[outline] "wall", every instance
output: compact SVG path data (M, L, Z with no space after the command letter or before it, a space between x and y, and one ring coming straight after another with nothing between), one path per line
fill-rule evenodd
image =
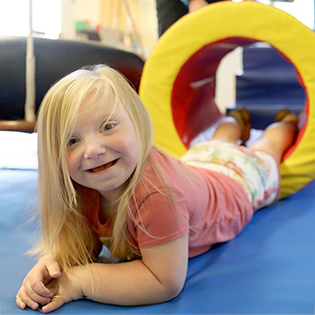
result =
M62 31L61 38L72 39L76 39L75 23L81 21L89 21L92 27L99 26L102 39L104 44L117 46L123 48L135 51L147 58L157 41L157 22L155 4L155 0L64 0L62 2Z
M104 39L103 43L106 44L119 46L126 49L132 49L143 56L146 60L158 40L157 31L157 22L155 4L155 0L128 0L130 11L135 24L136 29L140 36L142 49L138 47L133 47L131 41L119 42L115 36L127 34L133 34L133 25L128 16L124 0L63 0L63 26L62 37L70 39L76 38L75 30L74 26L76 21L89 20L94 25L101 25L103 29ZM220 64L217 73L217 78L216 101L220 110L224 112L226 107L235 103L235 75L236 71L242 69L242 54L240 48L225 57Z

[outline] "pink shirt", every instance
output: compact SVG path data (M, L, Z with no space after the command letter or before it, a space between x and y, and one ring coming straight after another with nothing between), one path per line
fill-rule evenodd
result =
M235 237L250 220L253 214L253 208L242 186L234 180L220 173L185 165L176 159L172 158L153 148L151 155L168 180L171 193L174 199L174 206L172 207L164 193L166 190L153 172L150 162L146 164L143 175L149 182L142 180L136 188L136 202L138 206L138 211L134 201L129 202L136 222L129 218L128 225L131 243L141 252L141 248L148 248L174 240L189 233L189 257L194 257L209 250L214 244L230 240ZM100 205L98 192L84 188L83 193L83 202L88 208L90 221L97 231L100 238L111 236L113 220L109 220L103 224L100 223L99 214Z

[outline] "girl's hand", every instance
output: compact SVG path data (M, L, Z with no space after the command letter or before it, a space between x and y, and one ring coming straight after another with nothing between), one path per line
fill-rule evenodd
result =
M82 283L79 276L81 267L74 267L68 272L62 272L61 276L57 279L50 282L47 287L54 295L49 303L42 307L42 312L47 313L53 311L57 309L63 305L71 301L77 300L83 298Z
M195 11L199 9L208 5L208 4L209 3L204 0L190 0L189 3L189 11L190 13Z
M45 305L50 302L53 296L52 292L45 286L53 279L57 279L60 275L60 269L58 263L53 259L51 255L47 254L42 258L39 261L29 272L25 278L20 289L19 290L16 297L16 303L21 309L25 309L27 306L35 310L39 308L39 304Z

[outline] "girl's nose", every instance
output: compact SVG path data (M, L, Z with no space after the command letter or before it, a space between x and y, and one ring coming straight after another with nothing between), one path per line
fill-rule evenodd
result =
M87 159L95 159L99 157L101 155L106 153L106 150L105 145L97 141L92 141L94 142L89 142L86 146L84 154L84 158Z

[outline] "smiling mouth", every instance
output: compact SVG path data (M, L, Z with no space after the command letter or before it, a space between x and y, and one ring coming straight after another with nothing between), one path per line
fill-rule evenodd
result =
M116 164L116 162L119 160L118 159L114 160L101 166L94 168L86 170L91 173L95 173L100 172L109 168Z

